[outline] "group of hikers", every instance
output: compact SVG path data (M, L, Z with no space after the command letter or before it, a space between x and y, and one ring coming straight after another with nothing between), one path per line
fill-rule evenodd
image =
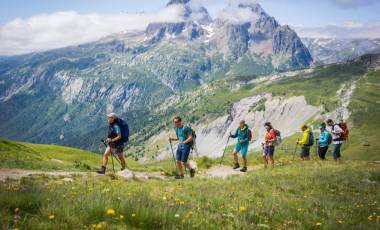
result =
M348 131L346 123L342 121L336 125L333 120L329 119L319 125L320 132L319 137L314 140L314 133L311 127L305 124L301 126L302 133L302 138L297 140L296 145L295 154L299 145L301 146L300 157L303 160L310 160L310 150L316 143L316 147L319 157L322 161L326 160L326 155L330 145L333 144L333 157L335 161L341 161L341 147L344 141L348 139ZM184 124L181 117L178 116L173 119L176 137L169 137L170 146L175 160L177 171L176 179L184 179L183 168L188 169L191 177L195 176L195 169L189 164L189 156L192 150L196 148L195 144L196 138L195 131L188 125ZM103 156L101 169L97 171L100 174L105 174L109 156L117 155L121 166L121 170L124 170L126 165L123 153L125 144L128 140L129 136L129 129L127 123L122 119L117 117L115 112L107 115L109 127L107 139L101 141L107 146ZM240 169L241 172L247 172L247 158L249 146L253 141L252 132L243 119L234 133L230 133L227 142L227 147L230 138L237 139L233 153L234 161L233 170ZM266 130L265 138L262 144L262 157L265 168L270 164L273 168L275 163L274 156L276 147L280 144L282 139L280 131L274 128L270 122L266 122L264 126ZM172 141L178 141L178 144L175 156L172 146ZM243 162L243 167L240 167L238 155L240 152Z

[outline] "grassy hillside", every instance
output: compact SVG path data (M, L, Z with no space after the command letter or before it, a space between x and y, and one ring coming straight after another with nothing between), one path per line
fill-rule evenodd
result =
M0 184L0 222L3 229L16 227L11 219L15 208L20 208L21 223L17 226L23 229L224 229L378 229L380 225L379 207L380 199L378 192L380 188L380 165L360 162L347 162L343 164L336 164L330 161L325 163L315 162L298 163L266 170L259 170L242 177L234 177L228 180L214 179L199 179L180 181L125 181L121 179L112 180L108 177L97 177L77 178L71 185L59 180L49 180L45 178L25 179L21 181L10 181Z
M353 99L350 105L350 109L352 112L351 120L353 125L351 136L347 148L347 155L353 159L376 160L380 160L380 143L378 139L380 130L380 77L380 70L376 71L372 71L362 78L357 83L357 89L353 95Z
M31 169L44 171L59 170L71 170L78 171L89 170L95 167L99 167L101 156L87 151L72 148L50 145L43 145L9 141L4 139L0 139L0 168L8 168Z

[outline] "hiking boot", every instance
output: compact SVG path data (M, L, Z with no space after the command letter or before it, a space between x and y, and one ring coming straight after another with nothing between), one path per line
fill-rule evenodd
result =
M101 169L100 169L96 172L99 174L105 174L106 170L106 167L102 166Z
M184 176L182 175L177 175L176 174L175 179L184 179Z
M196 172L195 169L190 169L190 177L193 178L194 178Z
M239 171L243 172L247 172L247 167L244 167Z
M233 168L234 170L240 168L240 167L239 163L235 163L235 164Z

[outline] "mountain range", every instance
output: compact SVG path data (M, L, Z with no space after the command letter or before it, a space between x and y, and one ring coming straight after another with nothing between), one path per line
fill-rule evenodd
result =
M143 148L144 142L166 128L172 114L192 114L192 108L188 106L183 110L175 104L187 98L193 98L189 105L198 102L193 94L219 80L228 81L250 81L265 75L297 69L306 69L316 64L312 56L313 52L319 55L324 49L309 40L302 40L288 25L281 25L257 3L243 3L227 6L216 19L211 18L206 8L193 3L189 0L171 0L166 7L172 7L182 12L182 19L177 22L162 22L149 24L145 30L111 35L98 41L77 46L37 53L7 57L0 57L0 101L1 111L0 136L24 141L75 146L98 151L100 138L105 135L106 129L105 114L112 111L129 120L134 137L131 144ZM216 108L204 113L191 116L190 120L195 123L213 116L221 115L233 105L234 101L227 98L221 108ZM315 60L333 62L331 55L327 58L314 58Z

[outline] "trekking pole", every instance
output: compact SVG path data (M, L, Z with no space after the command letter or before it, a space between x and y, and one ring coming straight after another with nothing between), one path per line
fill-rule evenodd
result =
M293 162L295 159L295 155L297 151L298 145L298 144L297 142L295 150L293 154Z
M226 146L224 149L222 157L220 164L220 167L222 165L224 158L226 150L228 146L231 135L230 137L229 135Z
M318 160L319 154L319 140L320 139L316 138L316 156Z
M173 149L171 140L169 141L170 145L172 154L176 169L177 173L178 176L179 171L177 165L174 153L174 150Z
M111 153L111 158L113 170L114 174L115 174L114 162L113 157L113 153Z
M114 154L115 153L111 152L111 158L113 169L114 174L115 174L114 161L113 160ZM101 141L107 149L108 146L103 138ZM120 164L122 163L117 159Z

